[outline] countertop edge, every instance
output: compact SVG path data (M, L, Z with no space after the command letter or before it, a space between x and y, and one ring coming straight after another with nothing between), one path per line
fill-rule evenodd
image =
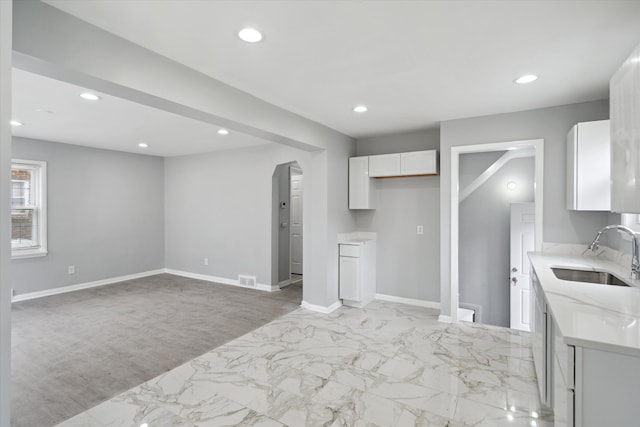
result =
M585 257L572 255L550 254L535 252L528 253L532 267L535 271L551 314L563 337L565 344L637 357L640 357L640 337L635 345L630 345L591 338L584 331L574 333L572 324L569 319L573 320L575 312L586 310L594 314L598 309L602 310L602 315L617 316L626 320L631 318L640 323L639 313L633 312L625 313L618 307L606 307L604 303L598 307L597 295L603 295L607 288L601 288L607 285L587 284L578 282L562 281L554 277L551 267L585 268L608 272L621 276L621 267L608 260L599 259L595 257ZM621 296L631 294L640 301L640 290L636 281L624 280L633 285L623 291L611 289L612 292L618 292Z

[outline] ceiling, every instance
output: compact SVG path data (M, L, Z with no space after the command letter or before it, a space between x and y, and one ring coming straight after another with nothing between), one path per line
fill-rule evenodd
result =
M217 133L220 128L213 125L119 98L91 91L102 98L98 101L87 101L78 96L86 91L84 88L14 68L12 77L13 81L13 119L23 122L24 126L12 127L13 135L18 136L107 149L168 157L259 145L268 141L235 132L222 136ZM148 143L148 148L137 147L140 142Z
M444 120L524 110L608 98L608 80L640 40L640 1L579 1L468 0L454 1L378 1L356 0L297 1L187 0L174 1L44 0L49 4L122 37L269 102L352 136L361 137L435 127ZM243 26L252 26L264 32L264 41L254 45L243 43L235 35ZM512 80L526 73L538 74L539 80L529 85L515 85ZM361 102L370 108L366 114L353 113L352 108Z

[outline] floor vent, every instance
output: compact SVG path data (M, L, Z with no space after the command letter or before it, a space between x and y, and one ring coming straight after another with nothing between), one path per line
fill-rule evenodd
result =
M250 287L255 287L256 285L256 276L240 275L238 277L238 281L240 285Z

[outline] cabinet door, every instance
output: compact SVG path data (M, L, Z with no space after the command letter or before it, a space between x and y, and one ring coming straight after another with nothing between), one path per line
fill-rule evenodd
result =
M399 152L395 154L392 154L369 156L369 177L380 177L401 176L401 169L400 165L401 161Z
M422 151L401 153L401 175L405 176L410 175L433 175L437 174L436 159L436 150L425 150L427 151Z
M375 181L370 178L369 173L369 157L354 157L349 159L349 209L376 209Z
M360 259L351 257L339 257L339 299L346 299L356 301L360 301L359 270Z
M640 46L639 44L612 78L610 82L611 150L612 211L624 213L640 213L640 113L640 73L640 61L633 60L640 57Z
M611 176L610 153L611 149L609 120L579 123L573 127L567 137L567 208L572 210L591 211L609 211L611 207Z
M566 158L567 162L566 173L566 208L570 210L575 210L577 207L576 175L577 171L577 125L574 125L567 135L566 142Z

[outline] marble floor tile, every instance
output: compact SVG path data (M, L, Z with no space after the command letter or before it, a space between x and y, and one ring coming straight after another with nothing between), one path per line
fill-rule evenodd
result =
M94 426L139 426L146 423L150 426L215 426L230 425L253 426L424 426L450 427L518 425L549 426L553 421L539 403L528 334L510 330L473 324L450 325L437 322L437 312L428 309L378 301L374 301L364 309L344 307L328 315L297 310L194 359L61 424L65 427Z

